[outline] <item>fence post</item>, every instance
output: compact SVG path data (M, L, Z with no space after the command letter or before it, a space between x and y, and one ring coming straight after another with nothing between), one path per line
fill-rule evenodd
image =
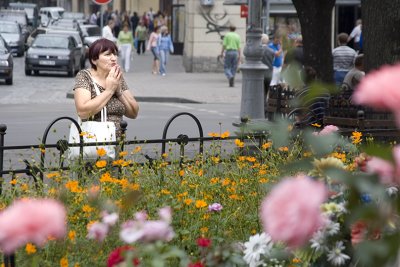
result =
M4 167L3 165L4 159L4 135L6 134L7 126L4 124L0 124L0 172L2 172ZM0 194L2 193L2 189L3 181L1 178L0 183Z

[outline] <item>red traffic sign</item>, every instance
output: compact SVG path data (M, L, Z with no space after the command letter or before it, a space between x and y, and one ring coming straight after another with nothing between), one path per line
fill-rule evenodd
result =
M93 2L99 5L104 5L109 3L113 0L92 0Z
M243 18L247 18L248 16L248 5L241 5L240 8L240 17Z

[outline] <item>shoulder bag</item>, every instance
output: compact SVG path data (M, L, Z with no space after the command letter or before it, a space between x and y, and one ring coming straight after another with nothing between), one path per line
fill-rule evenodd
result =
M96 151L101 148L105 150L108 158L115 159L115 145L110 145L102 146L101 143L104 142L116 142L116 128L114 122L107 122L107 109L105 105L101 112L101 121L82 121L78 116L78 121L80 125L82 132L80 133L73 122L70 127L69 140L69 144L79 144L80 140L80 135L84 136L82 137L85 144L90 143L94 143L92 146L83 146L83 160L95 160L99 157ZM68 159L73 160L79 158L80 151L80 147L70 147L68 153ZM100 91L97 86L95 82L92 80L97 96L100 95Z

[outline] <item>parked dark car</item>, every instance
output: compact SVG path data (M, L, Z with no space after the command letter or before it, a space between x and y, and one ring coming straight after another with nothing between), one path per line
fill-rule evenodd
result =
M39 74L39 71L66 71L71 78L81 69L81 51L75 40L72 36L57 34L38 34L31 46L27 51L25 59L25 75L31 75L33 70L35 75Z
M85 68L86 52L86 50L85 45L84 45L79 32L78 31L68 30L60 30L56 28L54 28L48 27L50 28L46 28L46 33L53 33L58 34L69 35L73 37L77 43L77 44L81 51L81 58L80 60L82 69Z
M8 45L12 52L13 53L17 54L17 56L23 56L25 51L25 42L24 37L22 33L21 27L17 22L7 21L0 21L0 33L6 41Z
M28 25L28 18L27 13L23 10L0 9L0 20L2 20L16 22L21 26L21 30L24 37L25 42L27 38L31 32L32 32L33 28L32 26Z
M4 38L0 35L0 79L5 79L5 83L8 85L12 85L13 83L13 57L11 52Z

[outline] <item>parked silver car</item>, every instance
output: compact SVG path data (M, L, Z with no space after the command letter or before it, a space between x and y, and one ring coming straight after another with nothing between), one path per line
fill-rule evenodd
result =
M81 69L81 49L73 37L69 35L55 34L38 34L31 46L27 51L25 59L25 75L31 75L33 70L35 75L39 74L39 71L66 71L71 78Z
M5 79L5 83L8 85L12 85L13 83L13 57L9 48L4 38L0 35L0 79Z
M22 33L21 27L17 22L7 21L0 21L0 33L6 41L12 52L13 53L17 54L17 56L23 56L25 51L25 41L24 37Z

